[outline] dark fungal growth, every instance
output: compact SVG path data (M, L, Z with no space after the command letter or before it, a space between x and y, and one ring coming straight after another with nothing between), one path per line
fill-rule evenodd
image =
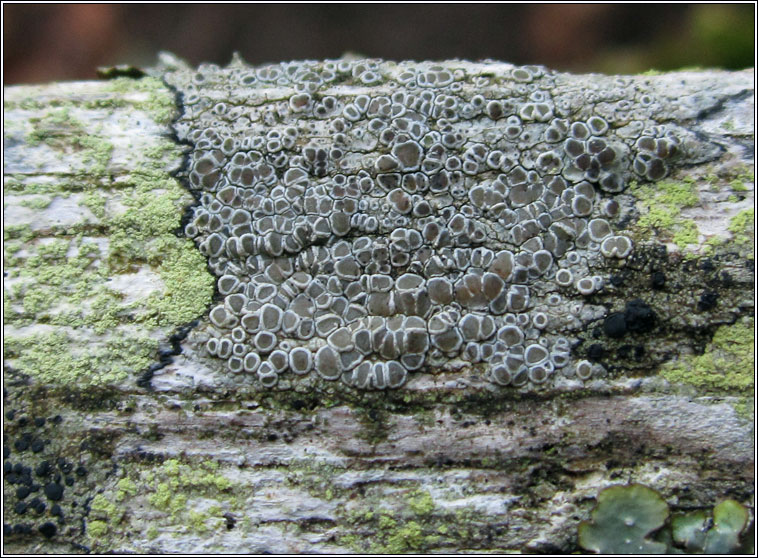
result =
M616 315L592 301L635 248L619 224L626 211L615 197L633 181L654 181L665 177L694 140L689 131L654 120L660 104L628 102L631 81L620 78L601 80L594 89L578 91L558 75L540 67L500 66L481 76L481 65L462 63L454 69L427 63L398 65L373 60L288 63L252 68L237 60L227 68L206 66L169 72L165 80L181 93L183 114L174 126L178 137L192 145L184 178L199 202L184 230L209 260L221 296L202 332L205 354L224 361L231 374L249 375L265 388L273 388L284 374L292 378L309 375L363 389L398 388L415 372L458 369L462 363L478 364L492 383L519 388L590 379L605 372L596 349L586 361L571 352L579 335L600 320L609 338L653 329L656 315L646 304L631 303Z

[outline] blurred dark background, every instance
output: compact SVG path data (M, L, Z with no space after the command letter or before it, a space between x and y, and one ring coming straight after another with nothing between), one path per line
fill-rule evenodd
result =
M126 63L138 66L151 66L160 50L171 51L194 65L203 62L226 64L235 50L252 64L289 60L335 58L347 52L387 59L494 59L520 64L542 64L552 68L578 72L635 73L651 69L664 70L692 66L737 69L754 66L755 6L751 4L650 4L522 5L414 4L410 5L288 4L185 5L105 4L4 4L4 83L8 84L94 78L96 67Z

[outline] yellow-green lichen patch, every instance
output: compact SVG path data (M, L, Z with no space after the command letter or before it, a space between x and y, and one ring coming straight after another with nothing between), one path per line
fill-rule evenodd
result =
M750 208L741 211L731 219L728 229L733 235L733 242L742 247L754 247L754 209ZM747 255L752 258L754 255Z
M721 326L714 335L705 352L701 355L685 357L666 365L661 372L662 376L672 382L690 384L710 392L733 392L746 394L752 391L754 383L754 318L744 318L734 324Z
M410 490L397 490L389 494L379 489L364 491L355 501L361 504L344 511L340 522L341 528L338 537L338 543L359 553L382 554L398 554L422 552L443 552L450 549L473 548L482 549L482 531L490 527L483 514L469 507L452 510L440 505L428 491L417 488Z
M640 216L636 224L638 235L645 240L654 237L666 242L673 242L682 250L691 245L697 245L699 241L699 231L695 222L681 216L682 209L696 206L699 202L695 181L691 179L686 179L680 182L666 181L649 184L632 183L629 192L637 199Z
M55 150L67 155L75 155L77 161L83 163L78 173L90 176L97 176L105 174L112 155L114 147L109 139L99 134L94 134L78 119L72 116L70 108L53 109L39 117L33 117L29 119L32 129L27 138L29 146L44 144Z
M141 480L146 482L148 486L155 486L154 491L148 497L149 503L159 510L166 513L174 519L185 509L188 496L206 496L212 498L222 499L232 486L231 481L222 474L218 473L219 468L217 462L207 461L197 464L187 464L175 459L170 459L163 463L157 470L148 472L143 475Z
M108 532L108 525L105 521L99 520L93 520L87 522L87 534L93 539L100 539L105 536Z
M165 137L165 125L175 114L173 94L156 79L125 79L97 85L91 93L61 107L41 106L33 117L10 103L9 116L25 123L23 137L14 137L13 146L22 140L40 152L40 168L29 175L24 158L11 153L4 180L11 194L5 198L4 237L9 248L4 251L5 270L4 303L7 344L4 353L12 367L45 383L78 386L116 384L136 375L154 362L159 344L176 328L202 315L211 300L214 282L203 258L190 240L176 236L182 215L193 199L169 173L179 165L183 149ZM139 128L124 130L124 122L142 122Z
M141 370L149 366L153 359L158 343L155 339L125 334L121 339L116 336L101 340L89 336L85 342L62 329L30 335L6 336L4 347L4 357L11 360L18 369L27 372L32 376L45 383L54 384L71 384L81 388L91 386L119 383L136 370Z
M434 501L429 492L419 490L409 498L408 503L410 508L415 514L424 516L429 514L433 511L435 506Z
M53 199L48 196L36 196L34 197L28 197L20 201L20 205L33 209L45 209L52 203Z
M120 502L127 498L136 494L137 490L135 483L128 478L122 478L117 484L118 491L116 493L115 497L116 501Z
M56 84L55 88L60 98L49 99L50 92L45 90L45 86L33 86L15 89L21 90L16 94L7 95L4 104L5 111L17 109L37 112L54 108L53 120L48 125L49 133L45 135L44 128L38 135L40 140L47 139L69 123L71 109L105 110L136 109L149 113L154 121L159 124L169 124L175 116L176 107L173 95L160 79L153 77L145 77L138 79L122 77L100 83L98 89L90 94L83 94L82 89L74 84ZM6 117L6 128L15 126L18 121ZM76 89L70 93L69 88Z
M189 532L202 533L211 529L211 523L216 529L223 520L221 507L217 504L209 506L198 504L202 501L223 502L232 497L231 491L232 482L219 471L218 464L210 460L195 464L184 463L176 459L169 459L154 471L143 472L137 483L142 485L141 491L148 490L147 502L159 513L159 524L174 526Z
M138 464L130 464L125 467L121 477L94 497L90 504L91 510L88 518L87 533L96 549L112 549L133 538L135 532L144 532L145 539L152 540L165 533L205 534L220 531L225 521L223 514L230 507L227 501L234 498L232 482L220 471L218 463L210 460L194 462L177 459L169 459L158 465L142 466Z
M114 79L108 81L108 90L116 93L129 95L134 94L141 94L138 99L132 101L133 105L142 110L149 112L155 121L160 124L169 124L174 117L176 108L174 97L160 79L153 77L144 77L138 80L123 77Z
M60 109L52 110L43 116L30 118L29 121L33 128L32 132L28 135L28 141L29 145L34 146L45 143L63 150L71 146L69 135L82 132L82 124L77 120L71 117L68 107Z
M90 517L105 520L111 523L116 523L120 522L123 516L123 512L115 503L111 501L102 494L97 494L90 503Z

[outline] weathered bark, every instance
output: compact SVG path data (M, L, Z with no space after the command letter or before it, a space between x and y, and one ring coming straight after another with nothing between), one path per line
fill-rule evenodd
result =
M590 344L605 372L583 382L573 377L520 388L498 386L484 366L455 361L409 374L406 384L395 390L361 390L316 376L282 377L274 390L262 387L253 376L230 374L224 362L207 354L205 341L215 333L207 318L216 279L193 242L177 233L192 196L179 185L199 147L176 144L194 128L214 125L203 99L265 109L288 101L290 87L260 83L224 93L223 73L206 68L207 86L196 85L200 101L188 101L186 70L169 61L162 70L179 93L176 109L172 91L154 78L6 88L4 152L5 310L5 432L6 464L36 469L47 460L62 476L30 474L40 491L20 499L24 470L4 485L6 552L108 551L125 552L352 552L574 551L578 523L588 517L598 491L611 484L638 482L659 490L672 509L710 508L726 496L752 507L754 494L753 365L753 203L753 72L687 72L622 78L617 86L629 93L635 118L677 129L686 153L670 164L668 180L615 193L597 191L602 200L617 199L627 217L613 226L635 241L632 256L592 268L606 277L606 288L589 299L590 316L570 332L574 359L587 359ZM638 298L658 316L653 326L610 339L603 320ZM551 74L557 107L563 91L568 105L582 100L567 93L591 89L601 99L615 78ZM498 88L494 76L510 76L511 65L450 62L441 66L480 76L477 88ZM388 93L388 83L335 85L341 98ZM637 226L657 206L665 207L667 222ZM18 513L17 502L30 503L37 496L46 508ZM62 500L51 500L45 489L57 483L64 487ZM36 529L48 521L57 527L49 540ZM50 514L58 502L65 519Z

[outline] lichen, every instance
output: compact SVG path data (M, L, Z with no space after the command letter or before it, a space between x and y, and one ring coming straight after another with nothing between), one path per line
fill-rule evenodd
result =
M68 145L69 140L68 136L74 133L81 133L82 129L82 124L77 120L71 117L70 112L68 108L62 108L48 112L45 116L29 118L29 121L33 128L27 139L29 145L36 146L44 143L62 148Z
M639 235L643 238L654 236L663 241L672 241L682 250L689 245L698 244L699 236L699 230L694 221L680 217L683 209L696 206L699 202L696 183L692 179L679 182L665 181L654 184L633 183L628 191L635 197L641 210L641 214L635 225Z
M648 202L636 227L662 230L682 247L698 242L695 223L679 223L681 209L699 202L693 185L661 181L698 146L698 138L678 127L658 124L646 107L665 102L652 94L640 94L639 107L606 106L618 97L598 84L593 103L580 104L555 73L540 67L510 67L494 72L467 63L451 68L425 64L392 65L375 60L308 62L250 68L237 59L228 69L211 66L169 72L165 79L182 94L184 112L174 125L178 138L193 145L182 176L200 201L184 230L207 258L222 298L210 311L201 354L220 359L239 380L249 376L260 388L273 389L282 377L315 377L365 390L399 388L417 371L447 372L459 358L481 368L486 379L496 385L539 390L566 379L586 381L606 373L602 364L572 358L570 348L588 322L579 317L588 298L604 290L609 269L623 265L635 247L621 224L618 194L627 191ZM374 86L369 94L338 87L345 82ZM638 128L623 127L626 118L637 120ZM561 289L550 288L554 276Z
M144 369L152 362L159 341L148 337L134 337L110 339L101 344L96 344L90 341L86 350L75 354L70 349L79 343L64 330L26 336L8 336L5 340L5 357L11 359L19 370L25 371L42 382L57 385L76 386L82 388L119 383L135 371Z
M699 236L699 230L694 221L688 220L680 223L673 236L672 241L681 249L682 249L689 245L694 245L698 244Z
M90 517L109 522L111 524L116 524L120 522L123 516L123 510L113 502L108 500L103 494L97 494L90 503Z
M703 354L684 357L666 364L661 371L661 375L671 382L690 384L709 392L735 392L745 394L752 392L754 384L754 318L747 317L731 325L725 325L718 328Z
M134 496L137 492L137 487L131 479L127 478L122 478L117 484L118 491L116 492L115 499L118 502L124 501L128 497Z
M87 523L87 533L91 539L96 540L102 538L108 534L109 530L107 522L100 520L92 520Z
M159 531L156 526L151 526L147 529L146 534L146 536L148 540L152 540L156 539L159 535Z
M218 464L210 460L195 464L185 464L176 459L169 459L158 468L142 478L143 488L147 488L159 481L154 490L148 497L149 503L158 509L167 513L172 520L176 520L182 513L186 511L188 499L191 495L201 494L218 496L231 488L232 484L229 479L218 473Z
M426 491L419 491L408 499L408 504L410 508L415 514L423 516L431 513L435 507L434 501L431 495Z
M140 539L154 540L164 533L200 535L218 532L224 523L223 510L233 508L229 501L235 501L232 482L221 472L217 462L209 460L194 462L183 459L167 459L158 466L148 462L122 462L118 480L109 479L89 503L89 513L87 517L87 533L90 539L88 544L98 551L112 550L126 543L134 544L134 531L144 534ZM147 513L150 519L146 522L142 513ZM134 513L137 508L146 512ZM208 506L207 501L217 502Z
M82 114L93 107L73 101L60 109L40 108L45 115L31 119L32 130L27 140L32 145L46 144L72 162L70 175L6 178L20 206L32 206L42 211L55 211L52 202L76 194L77 203L88 211L80 223L36 231L26 224L5 225L4 236L12 248L4 253L8 277L18 281L4 292L5 323L22 329L9 335L5 353L16 369L44 382L74 386L117 384L147 368L155 358L159 343L175 328L191 321L204 313L213 293L213 279L206 270L206 263L189 240L175 236L190 197L166 169L181 156L182 148L165 137L136 144L144 147L129 155L135 166L112 168L113 147L99 123L91 124ZM119 93L123 102L111 105L101 103L96 109L108 109L105 115L116 115L121 111L144 111L155 121L166 124L177 111L171 91L152 77L141 80L118 79L104 87L103 93ZM120 278L148 269L156 276L155 287L140 297L114 287Z
M733 235L732 241L738 245L745 248L754 247L754 209L750 208L741 211L734 216L730 221L728 229ZM754 260L754 250L749 250L747 257Z
M176 104L174 96L161 80L155 77L147 76L139 79L133 79L125 77L121 77L109 80L107 89L115 93L131 95L138 93L146 93L146 99L130 100L132 106L149 113L158 124L170 124L176 113Z
M28 208L41 210L47 208L52 202L54 198L48 197L35 197L33 198L29 197L24 199L20 203L21 205Z
M381 492L361 491L360 505L350 507L346 512L340 510L338 543L359 553L381 554L446 552L453 548L486 549L482 533L490 527L481 512L469 507L448 510L438 504L429 492L419 487L406 490L393 490L389 493ZM344 494L343 499L353 501L349 494ZM489 547L488 551L497 551Z

